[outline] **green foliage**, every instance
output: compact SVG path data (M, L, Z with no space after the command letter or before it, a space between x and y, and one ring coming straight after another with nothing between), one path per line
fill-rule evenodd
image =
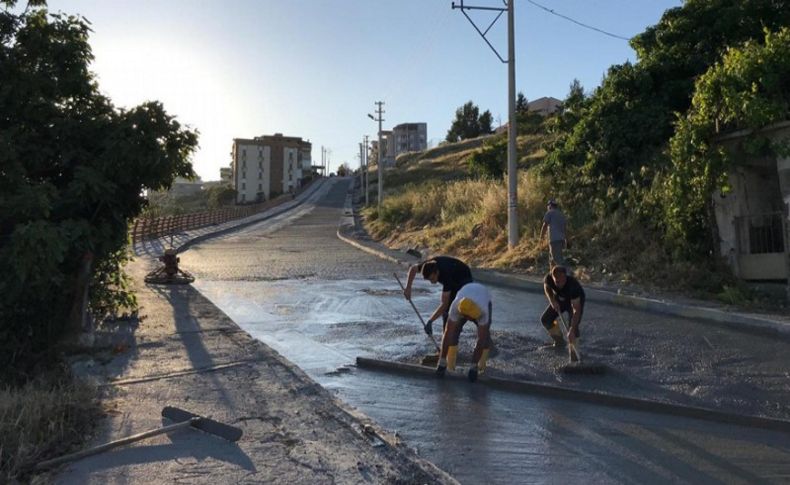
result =
M597 219L622 208L639 215L645 223L663 231L668 223L674 232L673 244L687 254L711 254L711 209L702 201L711 188L721 186L722 172L706 170L694 163L684 173L670 159L669 141L683 125L676 120L690 109L695 87L694 80L703 74L727 52L748 41L760 44L764 39L763 28L773 30L790 24L790 0L688 0L681 6L666 11L659 23L632 39L631 44L637 52L638 62L611 66L600 87L586 97L578 82L574 83L559 115L549 123L549 130L557 136L542 167L543 174L555 179L558 190L574 209ZM672 159L695 157L713 160L718 156L713 148L694 154L679 146L698 139L703 134L698 127L678 135L678 141L674 143ZM678 190L665 194L666 186L677 186ZM718 119L721 129L728 127L724 120ZM744 101L731 98L734 103Z
M760 155L784 154L788 140L773 142L760 135L759 129L790 118L790 29L784 28L777 32L766 32L764 43L752 41L739 48L730 48L721 62L714 65L697 81L691 109L686 116L678 120L677 131L671 142L672 172L666 183L665 206L665 220L670 238L674 245L692 254L704 254L716 250L716 242L709 236L715 227L715 220L710 200L715 190L727 191L728 172L734 162L724 149L715 143L716 134L721 130L750 129L745 145L747 149Z
M188 158L197 146L197 134L184 128L155 101L127 110L118 110L101 94L88 65L93 58L88 40L89 26L79 17L48 13L44 8L29 8L21 14L0 11L0 133L0 275L0 368L21 370L24 359L50 351L57 338L66 330L67 315L78 296L75 279L85 254L93 254L92 310L101 314L130 301L117 272L125 258L128 224L144 207L143 189L167 189L176 176L194 176ZM107 293L120 288L118 296Z
M491 113L487 110L482 114L479 113L479 108L471 100L456 110L455 118L446 136L446 141L453 142L473 138L493 132L492 125L493 120Z
M469 170L472 175L481 178L500 179L505 175L507 164L507 139L501 138L494 140L487 140L483 147L471 155L468 159Z
M516 104L515 108L517 113L524 113L528 112L528 101L522 92L518 92L516 99Z
M206 189L207 195L207 204L209 209L215 209L234 204L237 195L236 190L230 185L214 185Z
M337 171L337 175L340 176L345 176L353 174L350 168L347 163L344 162L338 167Z

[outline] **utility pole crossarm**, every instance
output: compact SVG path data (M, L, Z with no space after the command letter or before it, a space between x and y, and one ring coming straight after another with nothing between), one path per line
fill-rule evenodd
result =
M465 6L463 0L457 6L455 2L451 3L452 9L459 9L488 46L502 63L508 63L510 59L504 59L497 50L491 43L486 36L495 23L499 20L503 13L508 11L507 7L502 8L498 7L470 6ZM465 10L478 10L495 11L499 12L498 14L485 31L482 31L466 12Z
M516 147L517 131L517 123L515 109L515 55L514 26L514 0L503 0L505 8L492 7L470 6L464 5L464 1L460 0L460 4L452 3L452 9L459 9L499 59L508 65L508 135L507 154L508 210L508 222L507 227L508 245L511 250L518 244L519 236L517 210L518 203L517 190L518 181L517 170L517 151ZM503 12L507 12L508 50L508 57L506 61L488 40L486 36L495 23L499 20ZM467 14L465 10L479 10L498 11L499 13L485 31L481 30Z

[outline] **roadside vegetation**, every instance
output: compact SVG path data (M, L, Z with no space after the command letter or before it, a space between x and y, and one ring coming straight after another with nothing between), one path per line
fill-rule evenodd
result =
M0 158L0 341L0 479L3 483L29 479L20 475L37 461L49 458L89 436L98 409L93 388L72 379L69 371L52 372L62 367L62 353L79 349L79 335L105 317L134 312L137 305L122 267L128 260L128 224L146 208L145 191L166 191L176 177L194 177L189 157L197 146L197 133L184 127L155 100L129 109L118 109L102 93L89 67L93 57L89 43L90 27L85 19L63 13L50 14L44 0L0 0Z
M33 465L48 458L74 451L92 432L98 416L101 412L95 387L71 378L66 369L60 368L43 372L23 385L0 389L0 434L2 441L0 448L0 483L26 482L31 476Z
M169 191L153 191L148 194L146 207L143 212L143 216L152 217L178 215L218 209L235 206L236 191L230 184L211 182L207 182L202 190L194 194L176 196Z
M520 244L507 252L506 229L507 218L506 153L504 134L489 137L470 147L470 140L399 158L396 168L385 174L387 192L380 213L374 204L364 212L370 234L394 246L417 246L435 253L452 253L480 265L541 274L548 269L547 250L538 237L547 198L556 198L569 219L571 242L569 255L576 272L583 280L679 292L689 296L717 298L727 303L765 305L761 298L735 279L720 257L711 197L716 191L727 192L727 175L738 163L714 143L718 134L741 129L753 130L745 144L749 153L767 156L788 155L788 142L772 142L759 136L759 129L790 117L790 3L750 0L688 0L683 6L668 10L659 23L631 40L639 61L611 67L601 85L589 94L574 80L558 114L542 119L521 109L518 114L519 214Z

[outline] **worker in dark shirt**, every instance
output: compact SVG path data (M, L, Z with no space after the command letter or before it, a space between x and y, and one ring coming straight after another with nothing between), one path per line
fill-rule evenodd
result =
M570 316L570 326L566 338L577 347L580 335L579 328L582 317L585 300L585 293L580 283L572 276L568 275L565 267L556 265L544 279L544 292L549 302L548 306L541 316L541 322L553 340L549 345L560 350L566 346L563 334L556 321L561 312L568 312Z
M426 323L424 329L427 334L432 335L432 323L441 317L443 321L443 331L446 324L450 305L454 300L459 290L465 285L474 281L469 267L463 262L455 258L446 256L437 256L411 266L408 271L406 286L403 293L407 300L411 300L411 290L413 281L418 271L422 274L423 278L434 284L441 283L443 288L440 303Z

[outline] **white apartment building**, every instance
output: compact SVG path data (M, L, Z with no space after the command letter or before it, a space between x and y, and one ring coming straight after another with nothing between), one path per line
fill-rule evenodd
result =
M231 156L232 182L237 194L236 202L240 204L265 201L275 196L295 190L312 177L311 160L311 144L299 137L287 137L277 133L248 139L234 138Z

